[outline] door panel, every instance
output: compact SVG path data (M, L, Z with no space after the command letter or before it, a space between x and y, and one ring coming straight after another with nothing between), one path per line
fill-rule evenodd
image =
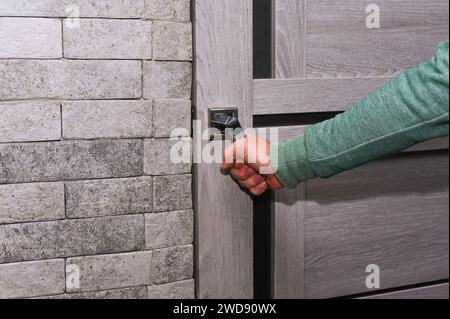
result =
M369 292L365 286L365 266L374 263L381 267L382 288L399 287L448 278L448 136L420 144L392 158L377 161L330 179L309 181L293 190L283 190L274 195L273 294L274 298L328 298ZM304 114L338 112L343 111L390 80L399 72L431 58L438 43L448 37L448 1L438 0L425 2L416 0L398 1L384 0L377 2L381 10L381 29L367 29L365 8L374 1L348 0L316 0L307 2L303 14L297 18L306 24L306 36L294 36L292 32L283 32L283 41L292 43L289 48L303 47L306 61L306 74L300 72L296 78L286 71L277 73L277 79L254 80L254 115L262 116L292 114L299 118ZM279 127L278 140L282 142L304 132L307 125L300 125ZM287 27L288 21L276 21L278 38L280 26ZM274 48L278 52L290 52L285 48ZM290 70L286 65L276 60L284 70ZM277 12L277 19L284 18ZM291 41L285 40L291 34Z
M433 56L436 44L448 38L448 0L406 0L402 1L382 0L377 1L367 0L315 0L307 3L307 77L359 77L392 76ZM366 29L366 17L370 14L364 14L366 7L374 2L380 7L380 29Z
M449 265L448 226L448 152L434 154L424 153L399 155L390 159L382 160L348 172L329 180L315 180L307 183L304 233L305 251L305 297L310 298L318 298L342 296L369 291L365 286L365 280L368 275L365 270L368 265L375 264L381 268L382 288L384 289L448 278Z
M327 180L317 179L298 186L296 190L284 190L276 193L274 215L274 298L326 298L372 292L365 287L366 265L377 264L381 269L381 288L386 289L448 278L449 259L448 254L448 151L407 153L383 160L377 161Z

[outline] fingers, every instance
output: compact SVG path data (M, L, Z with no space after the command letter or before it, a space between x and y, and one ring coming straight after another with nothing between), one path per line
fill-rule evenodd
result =
M250 190L251 194L255 196L259 196L263 194L267 189L267 185L265 181L257 186L251 189Z
M272 172L260 170L266 168L270 167L270 142L260 138L250 136L240 140L224 150L224 159L221 165L221 171L225 174L229 173L234 180L239 183L241 187L248 189L254 196L259 196L269 189L279 189L284 188L282 184Z
M281 189L284 187L283 185L276 176L277 175L271 175L266 177L266 182L269 189L271 189L276 190Z
M253 169L246 165L242 164L236 164L230 171L231 176L238 182L245 181L258 174Z
M239 181L239 184L243 187L248 189L252 189L256 187L262 183L265 182L265 178L259 175L256 174L251 177L245 180L241 181Z
M259 196L263 194L268 188L268 186L266 182L266 178L256 173L253 169L246 165L242 164L235 164L235 166L230 170L230 174L235 181L239 183L241 187L249 189L250 193L255 196ZM236 168L237 165L240 168Z
M235 164L237 159L243 160L245 156L245 147L246 139L241 139L236 142L232 145L225 149L224 154L224 160L222 164L221 165L221 171L223 172L227 172L232 169Z

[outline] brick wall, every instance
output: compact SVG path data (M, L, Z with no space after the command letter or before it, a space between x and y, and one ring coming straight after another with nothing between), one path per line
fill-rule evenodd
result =
M36 297L69 298L188 298L194 297L193 264L193 217L191 191L191 166L169 162L170 131L178 126L190 129L191 111L192 43L189 0L0 0L0 298L32 298ZM73 20L78 9L81 19ZM79 273L79 286L74 278Z

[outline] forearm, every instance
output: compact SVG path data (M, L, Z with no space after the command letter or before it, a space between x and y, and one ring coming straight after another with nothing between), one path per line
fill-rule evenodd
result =
M449 99L448 92L448 41L439 46L436 56L431 60L421 64L401 74L382 88L361 101L344 113L331 120L320 123L307 129L304 135L296 138L284 144L272 147L274 152L279 151L278 174L281 181L288 187L293 187L298 183L313 177L329 177L377 158L398 152L420 142L441 136L448 135L448 125L449 121L448 108Z

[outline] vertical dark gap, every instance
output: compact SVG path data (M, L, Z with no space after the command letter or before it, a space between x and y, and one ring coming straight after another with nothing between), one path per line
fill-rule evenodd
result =
M254 237L254 290L254 299L270 299L272 295L272 197L272 192L268 191L260 197L254 199L253 225Z
M272 78L272 0L253 0L253 75L254 79Z
M254 199L254 205L253 220L254 242L254 299L271 299L272 265L271 255L272 243L272 224L271 219L272 192L267 192L262 196ZM273 11L272 4L273 0L253 0L253 78L257 79L272 78L272 49L272 15Z

